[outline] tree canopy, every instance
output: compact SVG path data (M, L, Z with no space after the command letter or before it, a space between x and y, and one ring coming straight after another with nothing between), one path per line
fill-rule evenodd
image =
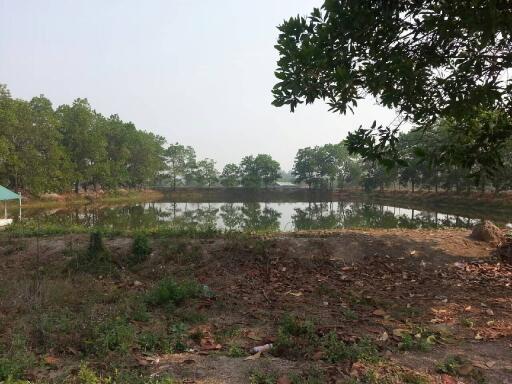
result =
M431 130L439 120L454 120L461 134L471 136L472 146L464 147L468 162L493 169L502 161L496 156L489 155L501 149L512 133L512 83L506 72L512 65L512 8L507 0L452 1L434 0L415 1L347 0L325 0L321 9L314 9L308 17L292 17L279 26L280 35L276 47L280 55L276 75L279 80L273 90L274 106L288 105L293 112L300 103L312 103L317 99L325 100L334 112L345 113L357 106L357 101L371 94L383 106L398 110L399 118L392 122L359 129L348 136L348 148L368 159L379 160L385 164L402 163L396 147L400 124L407 120L424 131ZM450 158L451 152L446 151L445 162L461 160ZM475 125L482 127L476 135Z
M17 190L24 189L36 194L48 192L57 192L90 187L108 189L123 187L138 187L155 182L165 165L163 159L164 138L137 129L133 123L123 122L116 114L107 118L92 109L87 99L77 99L70 105L61 105L55 110L50 100L41 95L29 101L12 98L6 86L0 84L0 183L11 187Z

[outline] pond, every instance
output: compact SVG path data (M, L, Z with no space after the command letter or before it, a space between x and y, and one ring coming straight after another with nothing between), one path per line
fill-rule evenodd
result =
M101 206L88 205L70 209L50 209L24 210L25 218L31 218L41 223L46 222L64 224L81 224L87 226L102 226L120 230L149 228L169 224L185 227L254 231L290 231L314 229L357 228L421 228L454 227L469 228L481 219L490 217L481 217L471 214L461 216L440 211L428 211L369 202L344 201L324 202L246 202L242 203L210 202L160 202L142 203L118 206Z

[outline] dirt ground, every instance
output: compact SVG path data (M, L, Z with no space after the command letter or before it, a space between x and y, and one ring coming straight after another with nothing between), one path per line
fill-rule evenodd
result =
M151 241L152 252L148 260L134 268L127 268L122 260L130 251L132 240L127 238L106 239L106 246L114 256L117 273L113 275L74 275L62 266L69 265L70 254L87 246L88 238L82 235L33 239L3 239L0 258L0 336L4 347L20 325L27 336L27 346L43 363L23 371L23 376L35 382L58 382L58 377L75 374L82 360L98 370L108 370L106 359L81 351L81 337L70 331L74 336L40 347L31 329L39 320L34 312L83 307L93 295L103 297L101 305L123 311L122 300L131 295L144 294L165 276L196 279L213 294L184 303L179 310L199 313L202 317L187 329L191 337L182 353L143 350L136 342L122 353L123 364L153 377L167 373L182 383L444 383L512 383L512 267L500 263L493 255L495 247L472 240L466 230L344 230L333 232L311 232L260 237L242 237L186 240L156 239ZM379 359L350 358L334 362L321 342L307 344L301 339L285 353L277 353L275 345L280 342L280 325L286 317L313 324L315 340L326 340L327 335L334 335L348 346L368 339L378 352ZM254 355L251 348L273 342L274 350ZM154 327L166 320L163 313L155 312L150 323ZM150 326L131 319L129 323L139 331ZM37 289L32 288L34 281L40 282Z

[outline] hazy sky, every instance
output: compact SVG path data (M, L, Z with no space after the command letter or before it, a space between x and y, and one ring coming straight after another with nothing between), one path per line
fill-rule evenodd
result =
M341 141L348 131L376 120L389 124L395 113L377 106L372 102L362 102L354 115L343 116L330 113L321 101L313 106L301 107L292 115L287 108L276 108L271 105L277 54L273 47L278 36L277 25L290 16L309 13L313 7L322 5L320 0L24 0L0 0L0 83L6 83L14 96L26 99L43 93L57 106L79 97L87 97L93 108L107 116L116 112L124 121L133 121L138 128L162 135L170 142L177 142L194 146L199 157L215 158L221 168L226 162L238 162L245 154L270 153L287 171L291 168L297 148Z

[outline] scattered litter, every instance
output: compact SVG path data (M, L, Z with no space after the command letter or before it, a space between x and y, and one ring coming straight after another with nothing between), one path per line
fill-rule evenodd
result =
M254 347L251 351L254 353L269 351L271 348L272 350L273 345L272 343L268 343L263 345Z

